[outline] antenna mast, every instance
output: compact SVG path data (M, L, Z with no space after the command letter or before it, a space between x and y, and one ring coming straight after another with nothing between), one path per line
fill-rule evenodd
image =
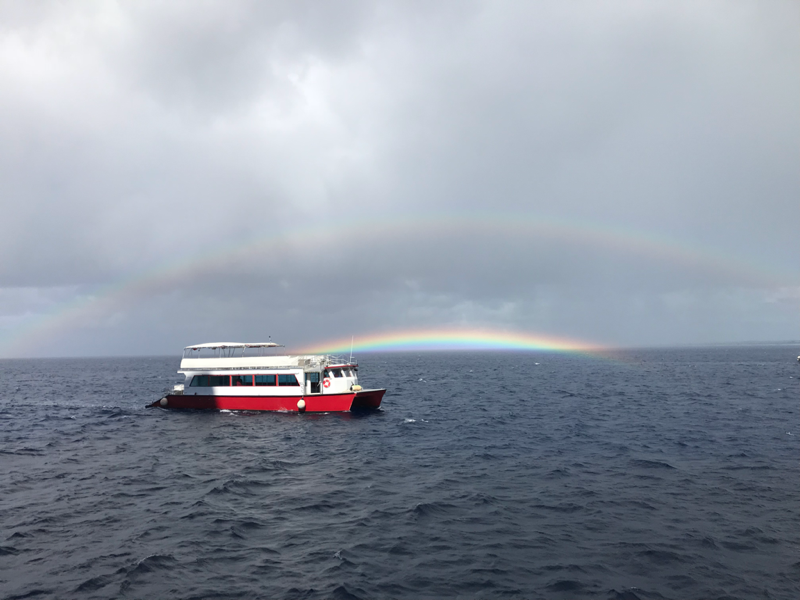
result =
M353 344L354 336L351 336L351 345L350 354L349 363L352 364L353 356Z

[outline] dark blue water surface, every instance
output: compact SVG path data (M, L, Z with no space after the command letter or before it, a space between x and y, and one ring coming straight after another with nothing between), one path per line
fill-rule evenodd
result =
M364 414L295 414L174 411L143 408L179 379L177 358L7 360L0 367L0 598L615 598L619 599L800 598L800 432L797 346L629 351L612 360L536 353L415 353L360 356L362 384L389 388L381 411Z

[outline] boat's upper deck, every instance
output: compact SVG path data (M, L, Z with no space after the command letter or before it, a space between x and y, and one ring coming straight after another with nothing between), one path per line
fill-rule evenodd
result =
M302 369L306 371L318 371L333 366L356 366L354 362L345 360L340 357L331 355L272 355L266 353L268 348L280 347L276 343L210 343L185 347L179 372L192 371L204 371L266 369Z

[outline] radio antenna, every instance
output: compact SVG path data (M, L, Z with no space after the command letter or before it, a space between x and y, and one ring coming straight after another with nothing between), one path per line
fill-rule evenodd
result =
M351 336L351 345L350 354L349 363L352 364L353 356L353 344L354 336Z

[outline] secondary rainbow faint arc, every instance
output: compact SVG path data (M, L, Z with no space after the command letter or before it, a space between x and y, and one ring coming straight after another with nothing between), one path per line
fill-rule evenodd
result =
M796 279L797 273L779 269L772 265L761 265L747 260L650 233L623 229L605 224L563 220L527 214L505 213L493 211L462 214L386 215L378 219L358 219L346 218L322 221L277 233L257 234L222 245L215 245L206 251L163 263L132 274L116 282L100 287L93 294L76 298L58 305L12 331L3 342L6 347L34 343L39 336L43 338L80 321L81 317L108 304L122 304L160 288L176 288L175 279L187 278L227 264L239 256L281 246L343 243L371 236L382 240L393 235L428 234L445 232L460 234L514 233L531 234L544 239L560 239L577 244L602 246L645 254L670 263L737 274L760 284L786 283L787 278Z
M419 350L497 349L510 350L533 350L566 352L591 353L609 349L605 346L563 337L538 335L527 333L503 330L464 328L448 328L418 329L367 334L352 338L352 352ZM345 353L351 350L351 338L341 338L304 347L300 352L315 353Z

